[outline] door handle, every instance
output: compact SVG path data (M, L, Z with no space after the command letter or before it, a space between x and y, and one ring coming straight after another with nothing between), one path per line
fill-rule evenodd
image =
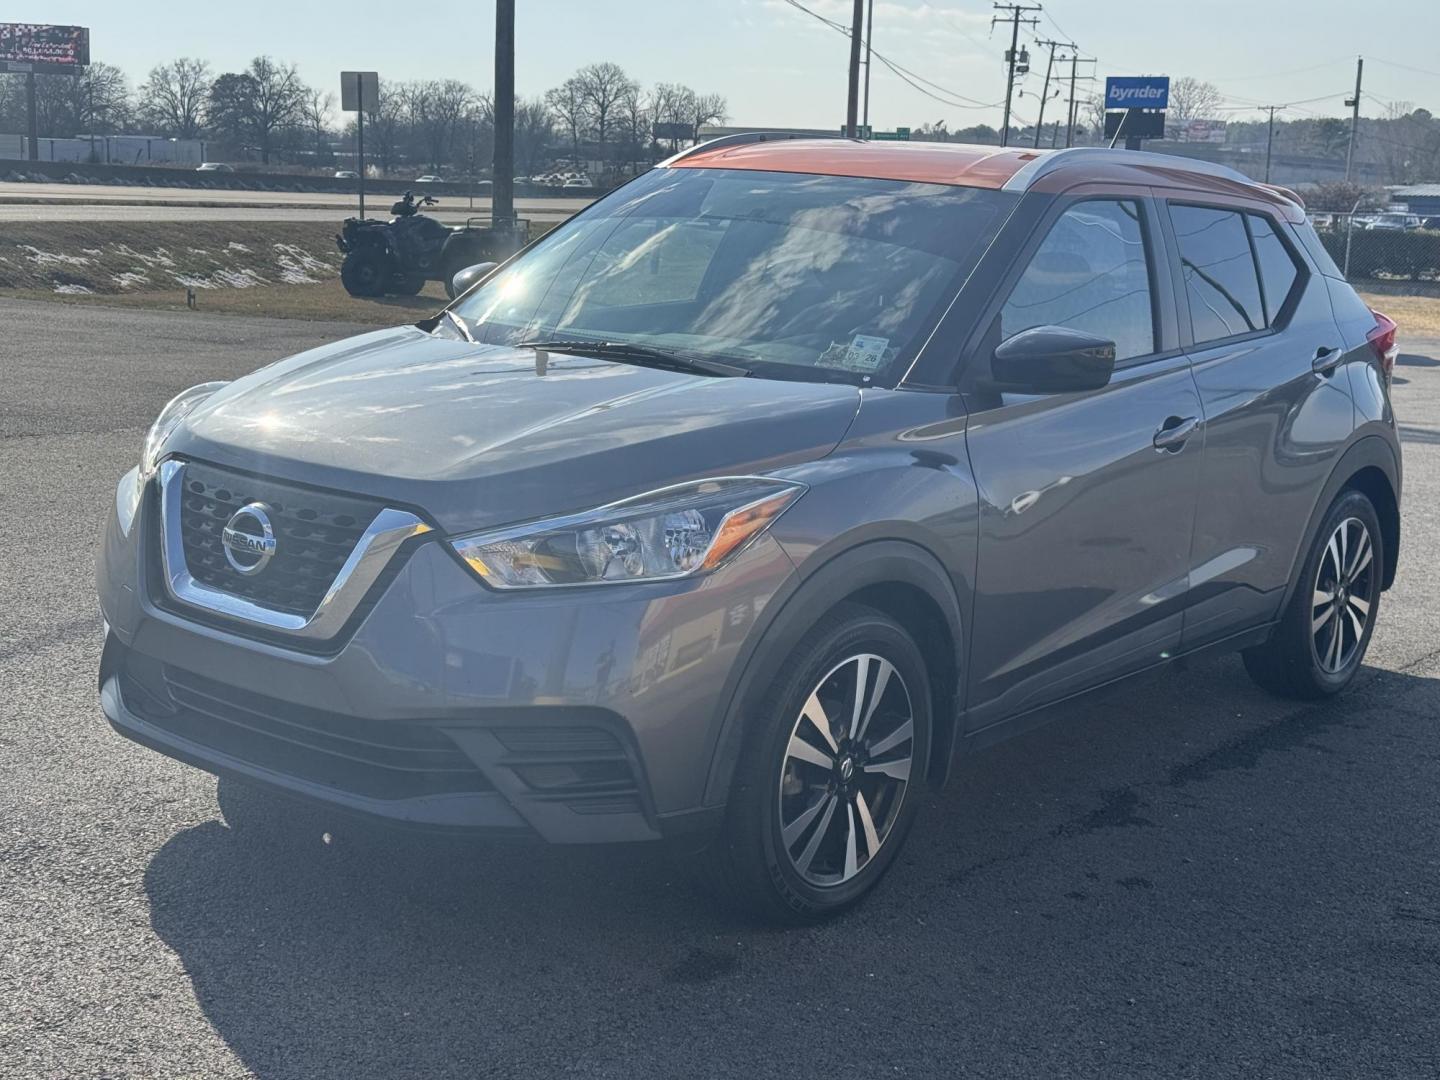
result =
M1180 451L1199 425L1199 419L1194 416L1185 417L1171 416L1156 431L1153 437L1153 444L1156 449L1165 452L1175 453Z
M1322 347L1317 350L1312 362L1312 370L1316 373L1327 377L1332 374L1343 358L1343 350L1339 348L1326 348Z

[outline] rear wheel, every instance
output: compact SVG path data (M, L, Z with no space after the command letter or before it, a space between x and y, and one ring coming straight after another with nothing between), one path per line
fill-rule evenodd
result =
M922 654L907 632L887 615L858 605L842 604L800 642L761 705L738 766L722 837L703 855L707 879L767 921L806 922L837 914L860 900L888 870L912 824L918 801L912 786L923 782L929 762L932 722L928 681Z
M390 291L396 295L403 296L414 296L421 292L427 280L423 275L417 274L405 275L397 275L392 279Z
M1331 508L1313 542L1293 597L1269 643L1243 652L1245 665L1252 678L1263 688L1286 697L1314 699L1335 695L1349 685L1361 666L1378 613L1386 554L1375 508L1362 492L1344 491Z
M341 282L350 295L358 297L373 297L383 295L391 274L389 254L375 248L361 248L349 252L341 263Z

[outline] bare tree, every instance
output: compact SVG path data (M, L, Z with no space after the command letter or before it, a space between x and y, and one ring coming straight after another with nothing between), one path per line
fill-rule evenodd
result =
M306 89L294 65L277 62L266 55L254 58L245 73L252 79L253 89L249 106L248 127L261 153L262 162L267 164L280 134L297 123Z
M330 121L334 110L335 98L333 93L311 87L306 89L299 106L299 116L313 140L313 149L317 162L321 160L330 160L331 156L327 139Z
M40 75L36 81L37 122L42 134L52 137L71 137L82 134L105 134L123 130L130 120L130 92L127 79L119 67L96 61L78 75Z
M554 134L552 115L545 102L539 99L528 101L517 99L514 114L514 154L516 167L522 174L533 176L541 163Z
M1169 118L1176 121L1211 118L1223 101L1223 95L1213 83L1186 76L1173 80L1170 86L1168 110Z
M700 127L710 124L722 124L728 116L728 103L724 96L717 94L693 95L690 118L696 128L697 136Z
M575 74L585 117L598 145L598 153L603 161L608 155L609 142L625 99L636 91L636 85L617 64L608 61L585 66Z
M585 99L577 77L572 76L559 87L549 90L545 96L545 103L570 138L572 155L577 165L580 159L580 142L587 123L587 111Z
M139 114L143 122L154 126L161 134L182 139L197 138L203 126L211 82L210 64L202 60L182 57L169 63L158 65L152 69L139 90Z

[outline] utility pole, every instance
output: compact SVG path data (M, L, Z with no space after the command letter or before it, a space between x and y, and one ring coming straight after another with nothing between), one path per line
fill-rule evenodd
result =
M1040 98L1039 113L1036 123L1033 144L1034 149L1039 147L1046 103L1048 99L1048 90L1057 48L1075 49L1074 43L1065 43L1048 40L1043 40L1036 43L1042 46L1047 46L1049 50L1044 84Z
M494 150L492 166L492 224L514 221L513 191L514 171L514 0L496 0L494 131Z
M27 156L28 160L39 161L38 146L38 120L36 86L36 74L32 71L27 73L26 79L27 95L27 123L28 145Z
M1007 146L1008 142L1012 101L1017 61L1019 56L1018 41L1018 31L1022 22L1033 27L1038 25L1038 18L1024 18L1024 12L1042 10L1040 5L1028 5L996 2L992 6L998 11L1009 11L1009 16L992 16L992 25L1008 22L1012 25L1012 43L1006 54L1007 68L1007 85L1001 134L1001 146Z
M1345 178L1347 182L1351 179L1354 154L1357 140L1359 113L1362 89L1363 57L1357 57L1357 61L1354 97L1344 103L1352 108L1352 120L1349 143L1347 149Z
M846 131L847 138L855 138L859 136L858 125L859 73L861 53L862 35L864 26L865 0L854 0L850 42L851 46L849 68Z
M1076 94L1077 68L1079 63L1096 63L1095 59L1080 59L1077 52L1070 57L1071 65L1069 95L1067 115L1067 129L1065 143L1067 148L1073 145L1074 130L1077 122L1077 101Z
M1272 105L1266 107L1269 113L1264 181L1269 184L1271 177L1271 165L1274 135L1275 114L1278 109L1283 109L1287 106L1276 106Z
M865 40L865 61L864 98L862 126L869 129L869 110L870 84L872 57L872 44L874 5L874 0L868 0L868 7Z

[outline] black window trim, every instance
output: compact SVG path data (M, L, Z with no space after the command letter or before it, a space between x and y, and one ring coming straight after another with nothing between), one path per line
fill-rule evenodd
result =
M1286 328L1303 294L1303 286L1311 275L1309 262L1298 258L1293 244L1271 214L1248 205L1208 202L1198 198L1164 198L1164 228L1171 251L1171 262L1175 301L1180 310L1181 348L1193 351L1241 344L1278 334ZM1196 342L1188 288L1185 281L1178 240L1170 210L1179 206L1239 215L1247 238L1266 325L1258 329ZM1296 280L1275 318L1269 320L1263 278L1249 220L1251 215L1264 217L1280 240L1297 271Z

